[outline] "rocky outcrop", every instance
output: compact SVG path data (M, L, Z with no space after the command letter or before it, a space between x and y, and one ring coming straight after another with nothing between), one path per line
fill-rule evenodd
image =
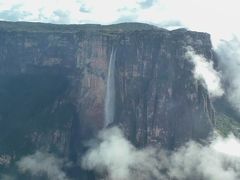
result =
M76 160L78 155L84 150L81 145L95 135L104 126L104 110L108 65L112 48L116 48L116 68L115 75L116 97L116 105L114 123L120 126L124 131L127 137L137 146L141 147L150 144L160 144L172 150L190 139L200 140L206 138L211 131L214 124L214 112L207 91L201 84L193 78L192 71L193 65L185 58L186 46L192 46L195 51L210 60L214 60L212 48L209 34L189 31L182 29L170 31L143 24L124 24L109 26L92 25L72 26L49 25L43 24L33 24L33 28L23 23L15 24L0 22L0 83L1 87L0 96L0 108L1 138L0 143L4 146L0 148L2 154L8 153L16 158L40 148L56 152L64 156L69 156L72 160ZM16 137L21 143L16 145L16 141L10 141Z

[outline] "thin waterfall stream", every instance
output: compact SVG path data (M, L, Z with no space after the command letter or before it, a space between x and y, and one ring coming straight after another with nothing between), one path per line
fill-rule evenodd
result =
M116 49L113 48L111 53L110 58L108 69L107 84L105 100L105 116L104 127L106 127L114 121L115 107L115 69L116 53Z

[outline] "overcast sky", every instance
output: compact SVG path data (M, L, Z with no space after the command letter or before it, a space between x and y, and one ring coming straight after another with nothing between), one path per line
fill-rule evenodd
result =
M217 38L227 38L234 33L235 34L240 34L240 27L239 23L240 15L239 7L240 3L239 0L0 0L0 20L17 21L33 21L57 23L72 24L93 23L108 24L122 22L132 22L132 21L149 23L171 29L178 27L186 27L193 30L209 32Z

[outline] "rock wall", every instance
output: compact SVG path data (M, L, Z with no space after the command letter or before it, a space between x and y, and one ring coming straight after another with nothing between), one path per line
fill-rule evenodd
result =
M55 31L53 26L38 25L40 30L32 29L22 24L20 31L17 26L4 28L6 24L0 22L0 119L1 127L0 134L1 154L6 154L16 159L37 149L41 149L57 153L76 161L78 156L84 149L82 145L99 131L104 125L104 103L106 88L108 65L112 48L116 48L116 71L115 75L116 97L116 105L114 123L120 126L132 143L139 147L149 144L160 144L169 149L173 149L190 139L200 140L206 138L212 130L214 123L214 111L207 91L200 83L193 78L192 71L193 65L185 58L186 46L192 46L195 51L210 60L214 60L212 48L209 34L189 31L182 29L170 31L146 25L123 24L105 27L98 26L94 27L74 26L58 26Z

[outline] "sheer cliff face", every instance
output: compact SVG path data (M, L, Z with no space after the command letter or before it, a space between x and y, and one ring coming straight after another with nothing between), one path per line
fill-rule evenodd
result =
M182 32L180 30L172 32L157 31L155 32L136 32L122 37L118 49L117 70L116 77L117 81L116 85L118 90L117 95L116 121L123 125L123 127L132 141L141 146L151 143L159 143L171 148L178 146L190 138L197 139L207 137L212 127L214 120L214 115L209 98L205 89L198 83L194 79L191 71L192 67L185 57L186 52L185 47L191 46L200 54L204 54L208 59L212 59L211 43L207 34L196 33L192 32Z
M104 108L108 66L112 48L116 48L116 69L115 73L116 101L114 124L118 124L124 131L127 137L137 146L144 146L148 144L160 144L171 149L182 144L191 138L198 140L206 138L211 131L214 123L214 112L207 92L201 84L194 80L192 73L193 66L185 57L186 47L191 45L197 53L204 55L207 59L214 60L209 34L180 30L170 31L145 28L136 31L132 29L126 30L120 27L109 30L104 28L69 31L24 31L0 29L0 82L1 86L0 97L0 122L5 125L1 127L1 141L4 145L1 149L1 153L10 154L31 152L38 148L41 148L67 155L69 153L74 160L82 143L92 137L104 126ZM11 140L16 138L20 141L17 146Z

